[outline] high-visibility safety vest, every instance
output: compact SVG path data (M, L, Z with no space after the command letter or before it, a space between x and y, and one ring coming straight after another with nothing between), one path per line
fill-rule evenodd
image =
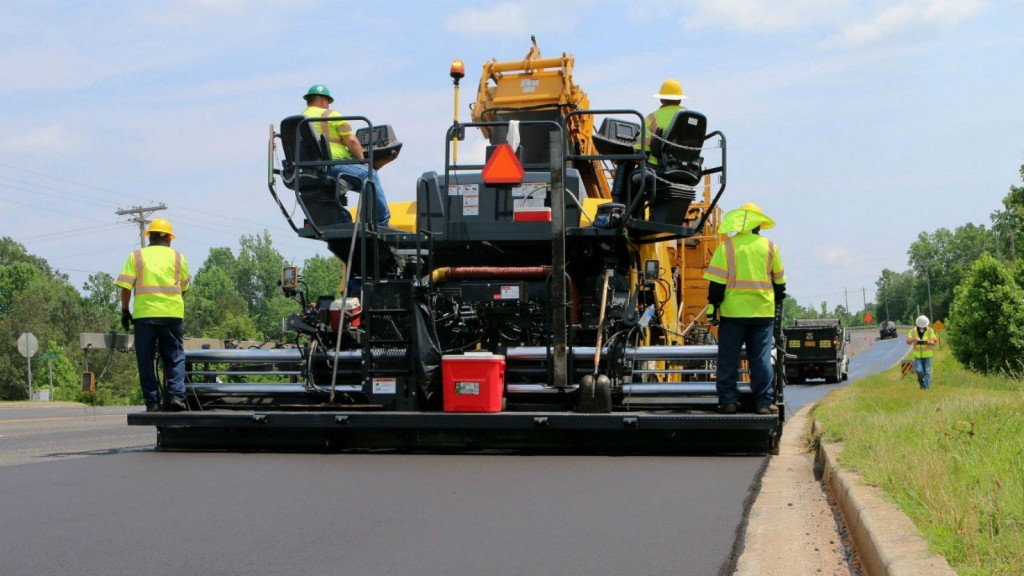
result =
M915 342L911 351L911 358L931 358L933 355L933 350L934 346L930 344L917 342L920 340L929 341L927 340L937 339L937 335L933 328L929 327L925 329L923 336L919 335L917 327L912 327L908 333L908 338L913 338Z
M665 105L650 114L645 118L645 122L647 134L647 140L644 144L644 150L648 151L652 141L652 137L658 129L667 130L675 116L679 112L686 109L679 105ZM658 165L657 158L651 157L647 161L653 165Z
M187 262L182 254L168 246L151 245L130 254L116 282L117 286L134 291L135 297L133 318L184 318L184 303L182 295L189 289L190 280Z
M349 159L353 157L351 152L343 143L343 138L353 133L350 123L346 121L337 121L333 122L314 122L310 124L317 136L325 135L330 148L332 160ZM341 113L331 109L325 109L309 105L303 113L306 118L331 118L342 117Z
M752 233L742 233L727 238L718 246L704 275L704 279L726 285L725 296L720 308L720 316L734 318L757 318L774 317L775 303L773 284L783 284L786 280L783 265L776 245L768 239Z

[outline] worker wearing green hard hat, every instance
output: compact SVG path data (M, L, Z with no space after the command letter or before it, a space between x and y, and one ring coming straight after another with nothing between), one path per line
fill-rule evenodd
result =
M761 236L760 231L774 227L775 223L755 203L748 203L726 214L719 227L719 233L728 234L716 248L704 277L709 282L707 316L709 325L719 324L716 381L720 411L725 414L737 413L739 402L738 387L740 352L746 346L754 408L757 414L772 414L778 411L772 384L774 376L771 358L776 306L784 299L786 277L777 246L771 241Z
M324 136L330 149L330 153L332 161L349 161L343 164L339 163L327 167L330 173L336 177L345 174L356 177L367 182L374 198L374 213L375 223L380 226L388 226L390 218L390 211L376 169L365 163L357 163L352 160L365 160L364 151L349 122L342 119L343 115L329 106L334 100L327 86L320 84L313 84L304 96L307 106L303 113L307 118L324 118L325 122L312 122L311 126L316 134ZM343 211L342 218L349 219L348 211Z
M322 96L327 98L328 103L333 103L334 100L330 93L329 89L324 84L314 84L309 89L304 97L308 103L311 97L319 96Z

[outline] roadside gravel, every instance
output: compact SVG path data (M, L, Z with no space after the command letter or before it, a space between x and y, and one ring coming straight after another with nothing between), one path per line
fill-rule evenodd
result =
M780 454L772 457L762 479L759 493L750 511L741 554L737 562L736 576L782 576L805 575L862 576L862 571L841 516L822 482L815 478L813 453L810 448L811 421L808 414L814 405L807 405L787 419L780 445ZM850 330L851 339L847 346L848 356L853 357L872 347L878 334L874 329Z

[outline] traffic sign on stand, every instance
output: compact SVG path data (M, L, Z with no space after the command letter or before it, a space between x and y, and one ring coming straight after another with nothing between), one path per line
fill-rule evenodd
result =
M38 340L31 332L25 332L20 335L17 341L17 346L20 354L26 358L30 358L35 355L38 350Z
M31 332L25 332L20 335L17 342L17 346L19 351L27 360L28 387L29 399L32 399L32 381L31 358L35 355L38 350L38 340Z

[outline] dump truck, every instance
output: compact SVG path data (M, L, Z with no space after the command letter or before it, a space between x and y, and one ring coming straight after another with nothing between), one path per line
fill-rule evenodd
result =
M626 108L592 110L584 90L573 82L573 55L544 59L535 41L524 59L484 63L470 122L458 121L458 91L465 67L457 60L452 67L456 115L445 135L445 165L416 179L414 201L390 203L391 224L375 226L372 181L331 176L328 167L344 162L382 166L397 159L402 146L395 129L360 116L348 117L365 149L366 159L337 161L312 125L326 120L292 116L271 127L268 145L268 192L297 236L321 243L344 263L338 295L307 294L300 269L285 268L280 287L304 308L285 322L295 341L290 348L270 350L188 350L186 359L189 412L131 414L128 424L157 426L160 448L263 447L303 443L320 448L412 447L564 449L611 451L776 450L784 419L782 353L775 378L777 414L755 415L748 383L740 384L742 414L718 414L715 381L715 329L705 323L707 283L702 276L718 243L719 202L726 188L726 137L698 111L684 110L643 149L647 136L642 113ZM487 139L487 158L470 162L458 158L458 144L474 129Z
M882 340L893 338L897 338L897 326L895 322L890 320L887 320L880 323L879 330L879 339Z
M787 359L785 363L786 383L796 384L805 382L809 380L822 378L828 383L837 383L848 379L848 367L849 361L846 351L846 347L849 337L839 318L820 318L816 319L796 319L794 325L783 329Z

